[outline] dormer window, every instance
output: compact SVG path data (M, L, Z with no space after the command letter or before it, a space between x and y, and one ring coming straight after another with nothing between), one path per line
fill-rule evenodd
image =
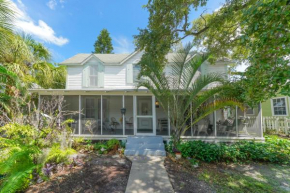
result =
M97 87L98 85L98 66L90 66L89 82L89 86L92 87Z

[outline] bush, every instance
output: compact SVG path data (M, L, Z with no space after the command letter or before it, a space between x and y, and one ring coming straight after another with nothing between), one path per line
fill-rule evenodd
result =
M1 144L0 147L0 153L1 157L0 164L0 176L5 177L2 179L2 183L0 187L0 192L16 192L24 190L29 184L32 178L33 171L34 173L40 165L35 162L35 158L41 153L40 149L36 145L26 144L22 143L22 141L18 140L5 139L0 137ZM3 144L5 144L5 148L3 148Z
M74 149L68 148L64 150L61 149L59 144L54 144L50 150L45 162L46 163L56 163L56 164L64 162L68 162L68 156L77 152Z
M111 139L107 142L108 150L118 150L118 149L120 145L120 144L119 140L115 139Z
M266 137L265 143L256 142L252 141L248 141L238 142L230 145L222 144L215 144L207 143L200 141L192 141L184 142L178 145L178 149L180 150L183 157L188 158L193 158L207 162L216 162L220 161L231 162L257 161L264 162L279 163L290 164L290 141L285 139L280 139L276 137Z

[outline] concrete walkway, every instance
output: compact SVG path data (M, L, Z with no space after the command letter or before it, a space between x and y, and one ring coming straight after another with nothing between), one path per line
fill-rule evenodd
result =
M127 186L126 189L126 193L169 193L174 192L167 173L164 166L164 161L165 157L155 156L127 156L132 161L132 165Z

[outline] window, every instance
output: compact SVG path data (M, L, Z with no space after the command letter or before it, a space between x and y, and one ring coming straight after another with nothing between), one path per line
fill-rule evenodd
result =
M254 115L254 108L251 107L247 105L246 114L247 115Z
M284 98L274 98L276 99L272 99L273 111L273 115L276 116L280 116L287 115L286 99Z
M138 80L138 76L141 70L141 66L137 64L134 64L133 67L133 82L137 82Z
M94 87L98 86L98 66L90 66L89 79L89 83L90 87Z
M95 103L95 99L93 98L86 98L85 111L86 111L85 116L86 114L86 118L95 118L95 109L96 111Z

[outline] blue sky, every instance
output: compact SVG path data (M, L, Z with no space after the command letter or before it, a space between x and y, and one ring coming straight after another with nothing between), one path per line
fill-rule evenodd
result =
M31 35L37 40L43 43L49 48L52 53L54 62L60 62L78 53L91 53L93 50L93 45L99 33L103 28L107 28L111 35L112 41L114 48L114 53L129 53L134 51L133 36L138 34L138 28L145 28L148 22L148 12L141 6L147 3L147 0L36 0L10 0L18 13L17 22L16 20L17 29ZM192 20L197 17L206 9L207 12L211 12L220 7L224 0L210 0L207 6L202 8L197 11L192 11L190 18ZM189 37L182 42L190 41Z

